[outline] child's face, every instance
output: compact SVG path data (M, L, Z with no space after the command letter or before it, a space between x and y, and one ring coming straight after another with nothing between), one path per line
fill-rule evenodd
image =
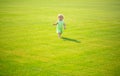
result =
M62 15L58 16L58 19L61 21L64 19Z

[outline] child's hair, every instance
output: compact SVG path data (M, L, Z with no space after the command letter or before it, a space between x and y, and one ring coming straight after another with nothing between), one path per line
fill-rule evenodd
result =
M63 14L58 14L58 17L61 16L64 18Z

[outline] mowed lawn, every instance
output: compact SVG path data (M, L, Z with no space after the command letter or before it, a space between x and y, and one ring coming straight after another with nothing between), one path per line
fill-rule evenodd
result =
M0 76L119 76L120 74L120 18L119 14L120 14L120 0L0 0ZM57 21L57 15L61 13L64 14L67 27L64 31L62 39L58 39L56 32L56 27L51 24Z

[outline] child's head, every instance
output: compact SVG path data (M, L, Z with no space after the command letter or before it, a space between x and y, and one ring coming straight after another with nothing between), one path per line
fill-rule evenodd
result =
M65 17L61 14L58 14L58 18L61 22L64 18Z

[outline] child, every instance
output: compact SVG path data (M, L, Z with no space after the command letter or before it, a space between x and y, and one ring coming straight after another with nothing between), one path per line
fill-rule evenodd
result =
M56 25L56 29L58 34L58 37L61 38L61 35L63 31L63 26L65 30L66 28L66 26L63 20L64 18L65 17L61 14L59 14L58 17L58 21L54 24L52 25Z

